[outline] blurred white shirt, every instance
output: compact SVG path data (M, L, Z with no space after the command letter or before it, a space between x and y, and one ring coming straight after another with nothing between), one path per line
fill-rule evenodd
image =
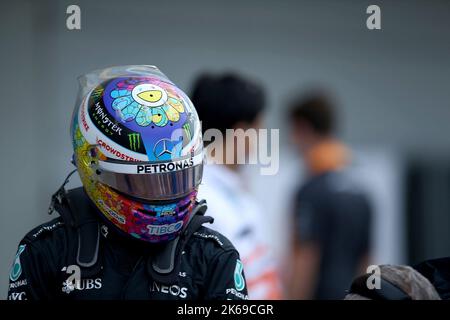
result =
M262 210L247 190L241 178L237 173L222 165L211 164L204 166L203 181L199 189L198 199L206 199L208 207L207 214L214 218L214 223L209 227L220 232L230 240L239 252L244 268L250 299L281 299L281 289L275 261L272 256L266 241L268 237L264 229Z

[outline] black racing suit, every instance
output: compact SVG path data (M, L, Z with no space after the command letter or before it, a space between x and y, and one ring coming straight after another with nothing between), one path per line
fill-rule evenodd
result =
M61 216L34 229L23 238L11 270L8 299L13 300L64 299L172 299L235 300L248 298L244 275L238 253L231 243L221 234L202 226L192 233L180 252L179 265L175 276L169 282L156 280L151 271L151 259L158 250L158 246L132 239L117 232L115 227L102 220L94 205L90 205L92 209L89 215L98 222L99 230L98 242L99 246L97 261L94 266L84 267L77 265L76 256L80 249L78 236L79 230L72 228Z

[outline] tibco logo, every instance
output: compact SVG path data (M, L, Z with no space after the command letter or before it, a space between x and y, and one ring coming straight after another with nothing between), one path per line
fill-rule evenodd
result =
M152 286L150 287L150 291L153 292L157 292L165 294L169 294L180 298L183 299L187 298L187 293L188 289L185 287L180 287L177 285L170 285L172 286L163 285L153 282Z
M148 233L151 235L161 235L168 234L179 231L183 225L183 221L179 221L179 222L171 224L159 225L147 225Z

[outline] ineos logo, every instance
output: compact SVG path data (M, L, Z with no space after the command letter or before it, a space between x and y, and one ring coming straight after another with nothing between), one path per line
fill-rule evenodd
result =
M187 298L187 293L188 289L185 287L181 287L177 285L170 285L172 286L163 285L153 282L152 286L150 287L150 291L153 292L159 292L165 294L169 294L180 298L183 299Z

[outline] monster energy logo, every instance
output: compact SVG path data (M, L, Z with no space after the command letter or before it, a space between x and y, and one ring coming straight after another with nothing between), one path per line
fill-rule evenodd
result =
M130 149L134 151L137 151L140 147L140 134L138 133L130 133L132 134L128 134Z
M187 140L191 140L190 124L189 123L185 123L183 126L183 128L185 131L187 138Z

